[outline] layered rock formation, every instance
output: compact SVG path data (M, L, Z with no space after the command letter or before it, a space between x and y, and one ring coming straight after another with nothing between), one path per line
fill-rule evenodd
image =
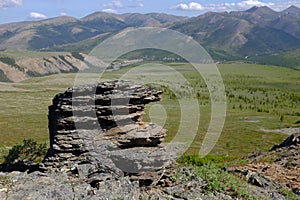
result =
M69 171L77 175L86 180L89 184L96 185L102 181L109 179L117 179L121 177L128 176L133 180L138 180L141 185L150 185L158 179L162 171L168 166L173 163L175 156L166 151L163 144L161 143L166 135L166 130L156 124L143 122L142 117L144 112L145 104L160 100L159 94L162 92L128 81L111 81L94 85L70 88L65 93L59 94L53 99L53 104L49 108L49 125L51 145L48 154L43 163L43 168L47 170L62 169Z

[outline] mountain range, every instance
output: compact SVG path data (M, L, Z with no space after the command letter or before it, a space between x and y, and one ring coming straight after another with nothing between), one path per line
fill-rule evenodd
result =
M181 17L164 14L151 13L149 14L126 14L120 15L101 12L97 12L80 19L65 16L54 18L38 21L31 21L12 23L0 25L0 51L26 51L30 50L37 51L54 48L58 46L75 43L87 40L96 40L105 36L110 33L115 33L129 27L161 26L186 19L186 17ZM74 49L74 51L78 51L78 49Z
M128 27L143 27L148 26L161 27L165 27L176 30L191 36L206 48L220 51L237 52L244 55L267 54L274 52L288 50L300 47L300 9L294 6L292 6L282 12L277 12L267 7L254 7L248 10L244 11L223 12L223 13L210 12L193 18L182 17L164 14L153 13L147 14L122 14L122 15L99 12L92 14L80 19L65 16L39 21L31 21L12 23L0 25L0 50L5 51L44 50L53 48L59 50L59 46L64 45L70 45L87 40L96 40L103 37L109 33L114 33L119 31Z
M162 27L172 29L193 37L197 41L207 50L216 61L241 60L248 60L252 62L256 62L274 64L279 60L281 65L286 65L298 68L300 61L298 57L300 50L300 8L292 6L280 12L277 12L265 6L263 7L253 7L247 11L217 12L210 12L191 18L157 13L143 14L134 13L126 14L114 14L101 12L97 12L80 19L66 16L37 21L28 21L4 24L0 25L0 52L33 51L66 52L76 52L87 53L102 41L111 35L117 33L126 28L131 27Z
M194 18L189 19L183 22L178 22L173 24L169 28L179 31L191 36L210 51L216 58L221 57L247 57L265 55L293 50L300 47L300 9L294 6L292 6L282 12L277 12L267 7L253 7L248 10L240 12L235 11L231 12L215 13L211 12Z

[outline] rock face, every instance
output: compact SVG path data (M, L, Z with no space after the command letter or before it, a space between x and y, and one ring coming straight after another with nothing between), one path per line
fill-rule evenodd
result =
M164 169L174 163L175 156L166 151L162 142L166 134L166 130L156 124L143 122L142 117L144 113L145 104L160 100L159 94L162 92L128 81L111 81L94 85L79 87L68 89L65 93L59 94L53 99L53 104L49 108L50 149L42 165L43 170L66 170L83 179L91 185L96 186L101 182L108 180L119 179L120 177L129 176L131 180L138 180L140 185L150 185L155 183Z

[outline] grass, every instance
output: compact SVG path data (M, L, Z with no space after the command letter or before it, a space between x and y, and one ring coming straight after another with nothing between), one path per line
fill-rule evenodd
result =
M248 59L249 61L263 63L261 64L266 64L273 65L282 66L294 68L299 70L300 68L300 60L299 55L300 49L298 49L294 50L285 52L277 53L271 55L259 56L252 57Z
M211 193L216 191L218 192L225 193L233 197L236 197L240 199L257 199L255 196L251 195L247 181L239 178L234 175L227 172L221 169L223 167L227 165L227 162L232 158L227 158L220 156L215 156L209 155L201 159L198 155L184 155L177 161L182 165L186 166L190 166L193 171L194 171L195 175L199 177L207 183L203 189L205 193Z
M273 145L282 141L288 136L277 133L264 133L261 128L272 129L300 126L296 124L300 119L300 72L281 67L236 63L232 64L224 64L218 66L224 80L226 90L228 107L225 125L221 136L211 154L233 158L240 158L256 150L264 151L270 149ZM59 74L49 76L33 78L20 83L0 83L0 145L1 149L15 145L27 138L32 138L40 143L48 140L48 121L47 117L48 109L52 99L57 93L65 91L69 87L73 86L76 74ZM187 63L168 63L168 65L184 76L189 81L193 91L188 90L188 84L183 84L163 70L151 69L152 64L146 63L144 67L150 69L146 72L155 76L150 80L167 84L171 88L159 86L165 92L162 97L162 101L147 106L147 111L152 110L152 116L144 116L145 120L161 123L168 129L168 136L166 141L171 141L176 134L179 126L181 112L179 106L179 100L188 97L194 93L199 101L201 119L195 139L186 154L198 154L210 120L210 103L209 94L203 81ZM132 67L126 67L119 70L105 73L102 80L123 78L127 79L135 76L137 81L147 80L146 73L142 75ZM98 74L89 73L82 76L82 83L86 79L97 78ZM163 107L152 107L158 103Z
M298 200L298 195L297 195L290 190L285 188L281 188L280 190L281 194L282 194L286 197L288 198L286 199L293 200Z
M72 83L74 75L70 74L71 75L63 75L35 78L22 83L0 84L0 92L1 96L0 101L1 106L0 113L1 118L0 125L0 133L1 137L0 146L11 146L20 142L26 138L32 138L40 142L47 140L48 131L47 122L47 111L52 99L57 93L62 92L68 87L72 86Z
M264 151L270 149L273 145L282 141L287 136L282 134L268 133L263 132L261 128L272 129L297 126L295 123L299 120L299 114L300 109L299 102L300 96L299 83L300 73L294 70L271 66L255 65L240 63L235 64L219 65L219 69L222 75L226 89L228 107L225 125L221 136L212 153L218 155L242 157L253 151L258 150ZM193 70L187 70L187 65L182 65L174 64L174 67L186 76L196 90L197 95L200 103L201 119L200 124L196 138L189 149L187 153L192 154L198 153L210 119L210 114L208 92L205 88L204 82L198 79ZM179 112L176 99L166 91L163 95L163 99L160 103L168 110L168 119L165 125L168 130L168 141L176 134L178 127L174 122L178 122Z
M246 181L242 180L239 178L227 172L223 171L213 163L209 163L211 164L206 164L202 166L194 166L194 170L196 175L201 178L207 182L207 184L205 187L205 191L209 193L210 192L215 192L213 191L221 192L225 192L231 196L247 199L256 199L255 197L251 195L248 189L248 185Z

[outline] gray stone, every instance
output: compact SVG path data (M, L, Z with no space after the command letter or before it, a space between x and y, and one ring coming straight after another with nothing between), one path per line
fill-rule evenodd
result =
M161 92L130 81L112 81L86 86L70 88L64 93L56 95L53 100L53 104L49 108L49 125L51 146L42 166L43 170L50 171L64 169L84 179L89 183L96 184L109 179L114 179L118 180L122 177L127 176L135 176L132 179L145 183L150 184L156 180L155 174L157 175L169 165L175 162L176 156L172 153L166 151L163 141L166 135L166 130L159 126L153 123L149 124L142 122L142 116L144 113L145 104L160 100L159 95ZM151 174L149 177L144 174Z

